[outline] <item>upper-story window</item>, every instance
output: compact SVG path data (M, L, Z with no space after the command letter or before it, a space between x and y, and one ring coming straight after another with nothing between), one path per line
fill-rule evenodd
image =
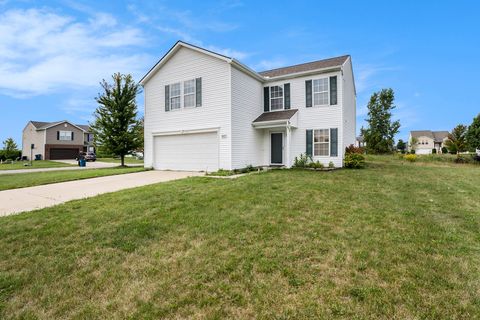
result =
M184 107L194 107L195 105L195 91L196 93L195 86L195 79L193 79L184 82L184 90L183 94L184 100Z
M181 108L181 83L179 82L171 85L170 86L170 109L172 109L172 110Z
M274 86L270 87L270 110L279 110L284 109L284 101L283 90L283 86Z
M59 140L66 141L71 141L72 139L72 132L70 131L59 131Z
M318 106L327 105L329 104L329 78L323 78L319 79L313 80L313 94L314 106Z
M95 136L91 133L88 133L87 136L87 141L89 142L93 141L94 137Z

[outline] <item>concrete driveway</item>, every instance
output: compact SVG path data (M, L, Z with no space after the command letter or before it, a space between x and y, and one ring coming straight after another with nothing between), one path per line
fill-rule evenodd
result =
M0 216L5 216L27 211L48 207L63 203L71 200L87 198L101 194L152 184L195 176L201 176L205 173L198 172L156 171L151 171L125 174L88 179L58 183L10 190L0 191Z

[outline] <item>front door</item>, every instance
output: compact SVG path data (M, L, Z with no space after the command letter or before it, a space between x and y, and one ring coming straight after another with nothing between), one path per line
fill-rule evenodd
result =
M271 133L271 164L283 164L283 134L281 133Z

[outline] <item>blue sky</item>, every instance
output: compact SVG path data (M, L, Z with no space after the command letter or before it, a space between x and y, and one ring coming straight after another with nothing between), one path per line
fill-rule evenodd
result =
M352 55L357 91L357 132L364 123L368 98L375 90L390 87L395 91L397 108L394 115L403 124L398 138L406 138L410 130L426 129L439 130L450 129L459 123L470 124L474 116L480 112L479 94L480 90L480 3L473 1L294 1L284 2L228 0L222 1L44 1L0 0L0 140L12 136L21 145L21 132L28 120L51 121L67 119L77 123L88 123L96 106L94 98L100 91L99 81L115 72L131 73L138 81L177 40L183 40L236 58L258 71L346 54ZM143 109L143 98L139 96L139 106Z

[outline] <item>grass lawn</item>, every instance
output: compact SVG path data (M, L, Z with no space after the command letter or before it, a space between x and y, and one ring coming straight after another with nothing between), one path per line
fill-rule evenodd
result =
M143 171L143 167L117 167L113 168L104 168L100 169L78 170L58 171L38 172L15 174L8 174L0 175L0 191L3 190L27 187L74 180L121 174Z
M0 164L0 170L7 170L28 169L49 168L59 167L63 167L76 166L64 163L54 161L44 160L39 160L37 161L32 161L33 165L31 166L24 166L25 163L31 163L28 161L17 161L11 164Z
M2 218L0 225L0 318L169 319L254 319L327 318L360 319L480 319L480 167L458 166L443 167L378 158L365 169L319 172L295 170L275 170L234 179L192 178L117 192L28 213Z
M125 160L125 164L143 164L144 162L143 160L139 160L135 158L131 157L126 157ZM120 165L120 159L112 158L97 158L97 161L112 163L119 163Z

